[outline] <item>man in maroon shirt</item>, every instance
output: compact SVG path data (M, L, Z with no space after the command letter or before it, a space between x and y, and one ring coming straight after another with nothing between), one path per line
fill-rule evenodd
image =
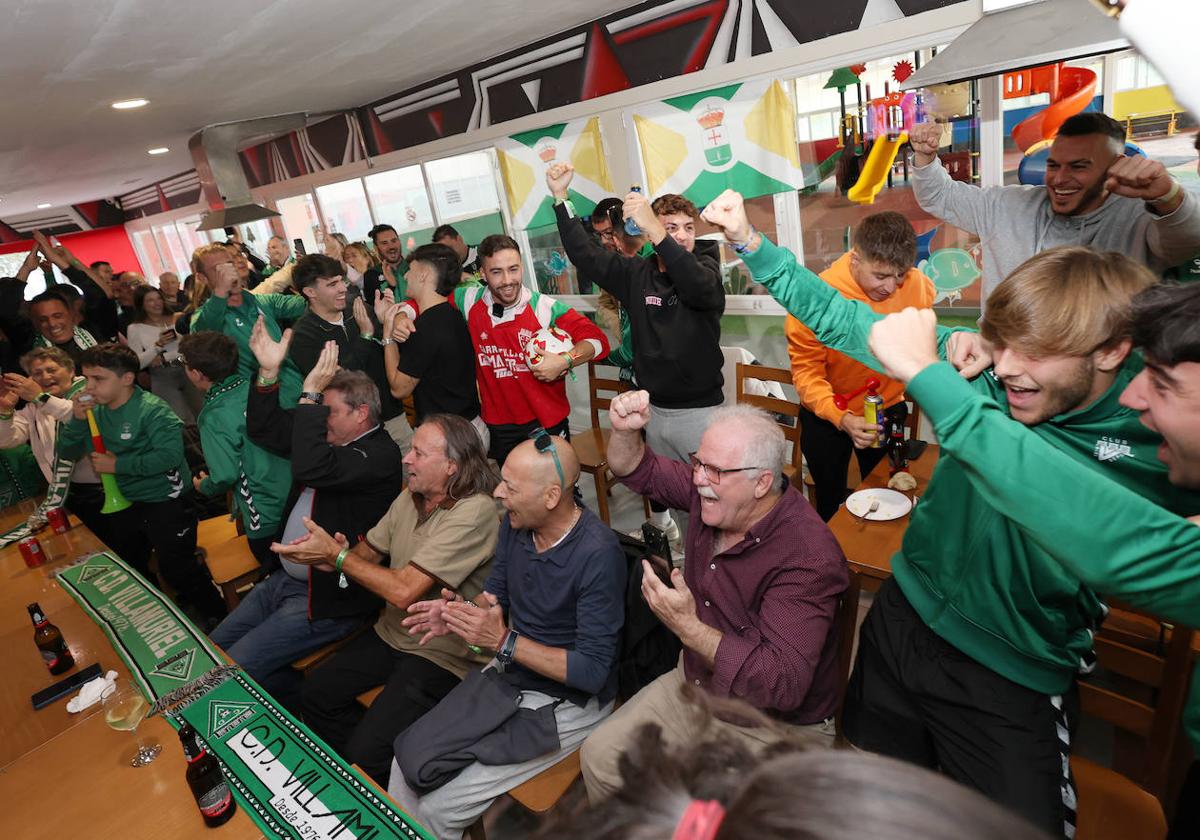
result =
M641 433L652 417L648 393L640 390L615 397L610 408L609 468L634 492L678 510L689 510L685 571L673 570L669 587L643 562L642 592L652 610L684 644L680 664L633 696L587 739L580 755L589 798L595 804L621 785L617 762L643 723L658 723L668 745L687 742L698 735L698 717L679 691L688 682L716 696L736 698L748 703L812 746L832 747L838 690L836 608L849 579L845 558L832 533L800 493L781 478L786 443L780 429L764 411L743 404L715 410L690 465L654 454L644 444ZM772 729L722 721L721 728L757 749L778 738Z

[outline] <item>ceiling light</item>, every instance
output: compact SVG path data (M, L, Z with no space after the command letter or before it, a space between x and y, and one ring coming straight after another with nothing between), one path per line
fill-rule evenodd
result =
M169 152L169 148L165 147L156 147L148 150L148 154L153 155L160 155L165 154Z
M53 206L49 203L42 203L37 205L37 209L47 209Z
M111 107L115 109L122 110L134 109L142 107L149 104L149 100L142 98L131 99L113 102Z

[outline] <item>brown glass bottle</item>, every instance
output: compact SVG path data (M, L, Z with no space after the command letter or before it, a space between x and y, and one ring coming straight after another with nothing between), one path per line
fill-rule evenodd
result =
M35 629L34 640L51 674L55 675L63 673L74 666L74 659L58 627L48 621L37 602L27 606L32 621Z
M207 827L218 827L232 818L236 809L229 787L223 775L218 761L200 745L196 731L191 725L185 723L178 733L188 763L186 778Z

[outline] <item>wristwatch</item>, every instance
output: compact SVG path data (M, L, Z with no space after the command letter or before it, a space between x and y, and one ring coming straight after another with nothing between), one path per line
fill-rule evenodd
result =
M516 631L510 629L501 646L496 655L496 659L502 672L512 661L519 635Z
M300 399L305 399L319 405L323 403L324 396L322 392L316 392L306 391L301 393Z
M50 393L43 391L35 398L37 402L44 405L48 402L52 395Z

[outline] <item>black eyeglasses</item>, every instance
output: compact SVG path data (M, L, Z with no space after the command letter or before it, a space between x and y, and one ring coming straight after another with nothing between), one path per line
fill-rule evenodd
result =
M538 452L544 454L548 453L552 456L559 479L560 487L565 487L565 476L551 436L544 428L539 427L530 433L530 439L532 439Z
M721 478L724 474L752 470L761 470L765 468L757 466L746 466L735 468L720 468L705 463L699 460L696 456L696 452L689 453L689 461L694 474L697 470L702 470L708 482L714 486L720 484Z

